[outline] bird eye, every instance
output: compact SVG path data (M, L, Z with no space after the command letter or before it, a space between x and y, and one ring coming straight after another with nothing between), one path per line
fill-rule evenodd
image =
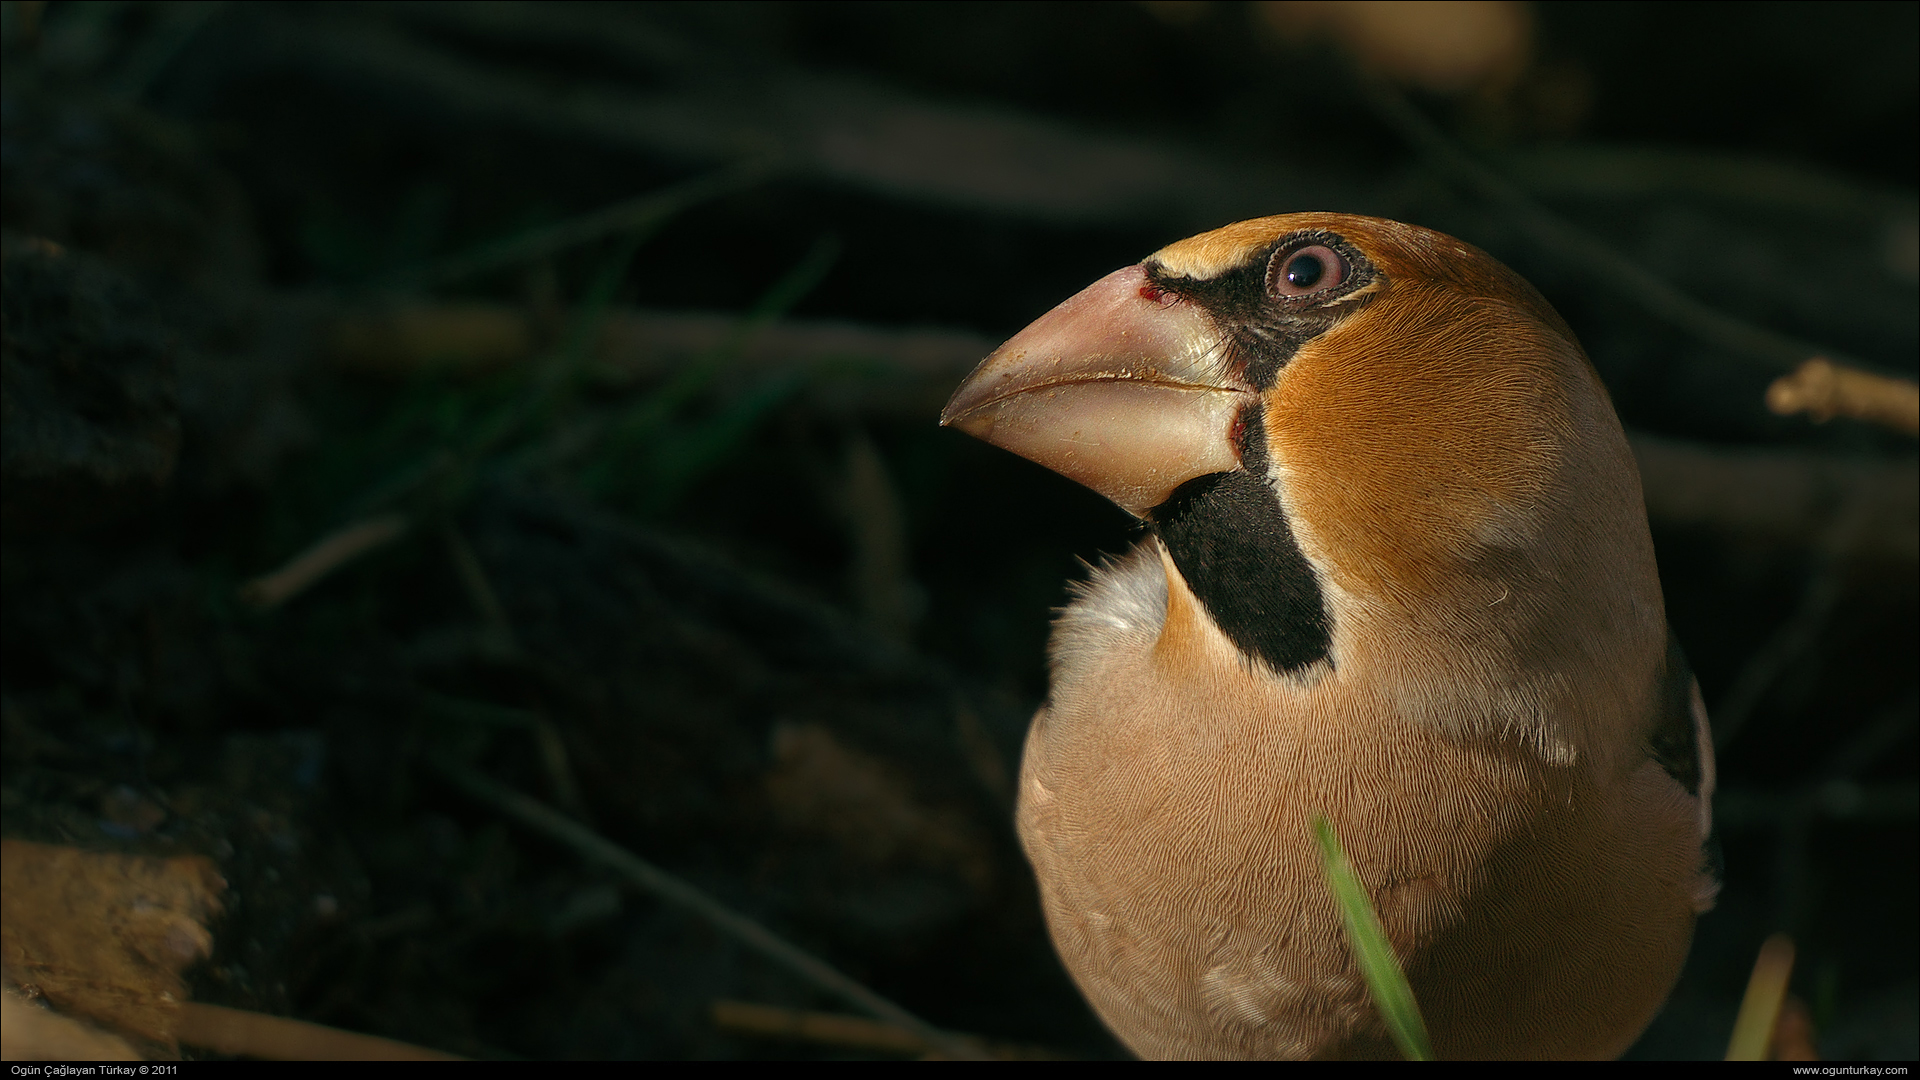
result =
M1335 287L1345 282L1349 274L1349 268L1345 260L1328 246L1312 245L1284 255L1269 274L1269 291L1283 297L1300 297Z

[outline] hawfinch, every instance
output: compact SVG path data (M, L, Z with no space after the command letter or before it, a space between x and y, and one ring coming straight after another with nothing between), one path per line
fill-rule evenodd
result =
M941 421L1080 481L1143 521L1146 535L1130 553L1096 570L1058 617L1051 640L1051 693L1030 727L1019 781L1018 822L1058 953L1104 1022L1140 1056L1334 1058L1395 1055L1343 931L1311 827L1325 814L1366 886L1442 1057L1612 1057L1626 1050L1664 1002L1717 885L1704 860L1714 763L1699 689L1669 635L1636 465L1604 388L1568 326L1527 282L1483 252L1445 235L1390 221L1315 212L1244 221L1169 246L1074 295L987 357L955 393Z

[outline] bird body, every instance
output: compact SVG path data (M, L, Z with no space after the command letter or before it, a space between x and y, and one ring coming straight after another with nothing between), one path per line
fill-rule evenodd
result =
M1311 832L1316 815L1333 823L1406 971L1440 1056L1605 1058L1624 1051L1666 999L1715 884L1702 862L1713 774L1704 708L1669 634L1635 465L1604 389L1566 325L1532 287L1483 252L1438 233L1377 219L1305 213L1239 223L1174 245L1089 287L994 352L957 392L942 419L1084 482L1147 522L1149 537L1087 581L1054 627L1051 692L1028 732L1017 816L1059 954L1096 1010L1129 1047L1148 1057L1361 1057L1393 1054L1342 929Z

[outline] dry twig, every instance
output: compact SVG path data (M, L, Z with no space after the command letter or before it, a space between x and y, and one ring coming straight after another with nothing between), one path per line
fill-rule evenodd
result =
M776 934L757 921L740 914L690 884L666 872L562 814L471 769L447 759L435 757L432 764L440 774L469 795L484 802L526 826L621 874L630 882L675 905L696 914L727 935L767 957L816 986L885 1021L910 1032L948 1056L964 1060L981 1059L981 1051L966 1040L944 1032Z
M887 329L838 321L777 321L757 329L729 360L729 369L750 375L839 368L862 379L862 404L868 411L899 412L922 410L935 415L956 381L988 354L997 343L965 331L928 328ZM450 303L343 309L333 316L328 336L330 362L357 373L403 378L435 365L459 372L485 373L532 359L536 336L529 316L519 308L492 304ZM624 309L609 313L589 350L607 379L648 380L668 377L740 336L740 315Z
M720 999L712 1003L711 1014L715 1027L747 1035L785 1039L880 1052L920 1055L929 1060L947 1060L947 1056L912 1032L895 1025L839 1014L781 1008L760 1004ZM1058 1054L1039 1047L987 1043L968 1036L996 1060L1060 1060Z
M177 1038L183 1043L224 1054L278 1061L440 1061L465 1060L458 1056L394 1040L329 1027L295 1019L199 1003L183 1003L174 1027Z
M1766 394L1767 406L1779 416L1805 412L1818 423L1839 416L1879 424L1911 436L1920 434L1920 385L1910 380L1890 378L1834 364L1821 356L1803 362L1795 371L1772 382Z
M926 1053L930 1047L920 1036L902 1027L861 1017L797 1010L729 1000L715 1000L711 1012L714 1024L721 1029L751 1035L784 1038L851 1048L905 1054Z
M488 573L461 531L450 524L445 530L450 556L469 599L507 655L524 658L518 637ZM555 799L566 812L577 819L591 824L591 818L570 760L564 739L558 728L542 708L520 711L524 717Z
M270 610L283 604L344 565L405 535L410 526L408 519L401 514L384 514L354 523L327 535L278 569L247 582L240 589L241 600L258 609Z
M866 433L856 427L848 434L845 472L836 492L853 551L852 588L860 614L873 631L898 640L908 640L919 615L920 593L911 571L911 552L904 504L883 458Z

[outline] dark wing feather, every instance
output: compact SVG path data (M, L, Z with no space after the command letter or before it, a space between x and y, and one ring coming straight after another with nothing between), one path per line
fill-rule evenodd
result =
M1713 764L1713 752L1707 728L1704 706L1700 701L1696 682L1679 642L1669 631L1658 713L1648 737L1648 749L1652 757L1692 796L1711 795Z
M1698 802L1702 857L1695 895L1695 911L1703 913L1712 907L1721 879L1720 845L1712 830L1711 801L1715 786L1715 756L1706 709L1696 680L1676 638L1669 632L1658 714L1647 741L1649 755Z

